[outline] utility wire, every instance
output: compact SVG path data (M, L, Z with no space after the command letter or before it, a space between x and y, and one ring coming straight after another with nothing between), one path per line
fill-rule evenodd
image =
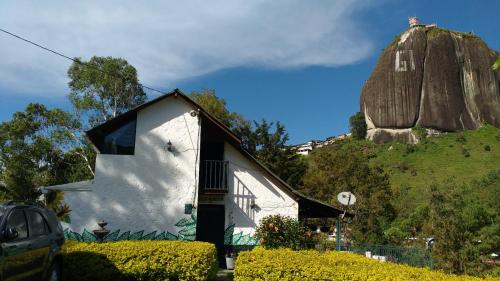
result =
M97 67L88 64L83 62L78 59L70 57L59 52L46 47L27 39L6 30L0 28L0 31L13 37L25 42L42 49L56 55L61 57L72 61L78 64L91 68L100 72L114 77L115 78L120 79L124 81L127 81L125 78L115 74L107 72ZM144 89L150 90L161 94L165 94L165 92L161 91L138 82L128 80L128 81Z

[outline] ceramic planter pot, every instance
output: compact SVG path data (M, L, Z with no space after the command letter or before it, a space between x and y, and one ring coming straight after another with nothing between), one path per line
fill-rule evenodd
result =
M234 269L234 262L235 262L233 257L226 257L226 268L230 270Z

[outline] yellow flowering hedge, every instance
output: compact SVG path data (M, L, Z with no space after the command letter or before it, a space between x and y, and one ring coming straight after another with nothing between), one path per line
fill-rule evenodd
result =
M115 242L96 243L68 242L64 245L62 253L62 280L80 281L89 280L95 281L102 280L149 280L153 281L160 280L208 280L213 278L217 271L217 255L215 246L209 243L201 242L175 241L119 241Z
M342 252L330 251L322 253L313 250L295 251L287 249L268 250L258 247L251 251L240 252L236 262L234 276L234 281L259 280L340 280L371 280L375 281L386 280L402 281L411 280L434 281L463 280L500 280L493 278L485 279L474 277L452 275L424 268L418 268L386 262L381 262L359 255Z

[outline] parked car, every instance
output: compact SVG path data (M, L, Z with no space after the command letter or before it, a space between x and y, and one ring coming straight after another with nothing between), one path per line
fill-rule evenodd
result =
M61 264L60 250L64 242L64 237L62 228L54 212L34 205L20 203L12 201L0 204L0 275L0 281L16 280L43 281L48 280L53 281L60 280Z

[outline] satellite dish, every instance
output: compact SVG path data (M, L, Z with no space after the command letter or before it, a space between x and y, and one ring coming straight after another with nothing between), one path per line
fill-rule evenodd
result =
M355 195L350 192L340 192L337 197L338 201L343 205L350 206L350 205L354 205L356 201L356 199Z

